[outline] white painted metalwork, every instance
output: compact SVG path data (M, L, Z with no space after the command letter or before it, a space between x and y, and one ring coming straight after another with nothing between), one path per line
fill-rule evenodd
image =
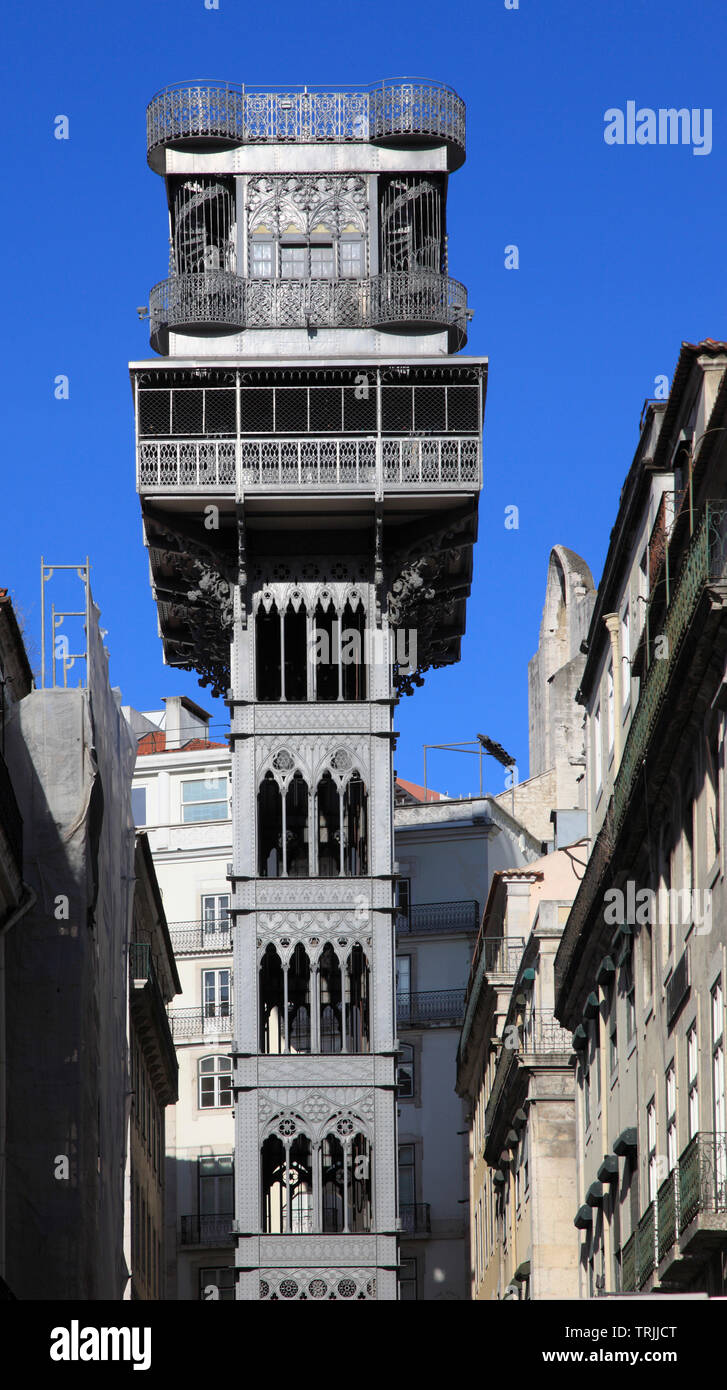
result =
M230 144L270 142L344 142L385 141L397 138L429 143L441 141L453 147L453 168L463 161L465 145L465 103L447 84L421 79L393 79L368 86L350 87L332 91L306 87L267 90L211 80L175 84L156 93L147 109L147 146L150 165L157 168L159 148L185 140Z
M155 285L150 292L150 338L154 347L163 331L231 331L255 328L350 328L419 326L453 329L457 350L465 344L467 332L467 291L459 281L433 271L400 272L359 279L332 279L244 278L226 270L211 270L205 273L173 276Z
M357 437L329 439L283 440L278 438L248 439L240 441L240 484L245 490L257 487L286 490L292 486L318 489L341 485L373 491L377 483L377 440ZM381 480L388 492L422 486L451 490L461 487L469 492L481 485L481 453L478 439L457 437L430 437L419 439L381 438ZM215 488L232 493L235 487L236 441L142 440L139 444L139 489L204 490Z

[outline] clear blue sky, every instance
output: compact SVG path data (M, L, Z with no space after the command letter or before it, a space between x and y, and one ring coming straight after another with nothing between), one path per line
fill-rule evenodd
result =
M163 183L145 165L145 105L165 83L206 75L255 84L368 82L384 76L423 75L450 82L468 103L468 160L450 182L450 271L467 285L475 316L467 350L490 357L480 534L461 665L429 675L424 688L399 706L399 775L421 780L421 743L466 740L483 731L517 755L521 776L527 773L527 663L536 647L550 547L561 542L583 555L599 578L622 481L636 446L641 407L660 373L671 377L682 340L727 336L724 230L727 210L726 7L723 0L523 0L513 12L500 0L445 6L426 0L369 0L365 6L279 2L275 7L223 0L211 11L200 0L129 0L64 6L43 1L6 10L3 60L5 435L0 583L11 589L39 641L39 555L61 563L91 557L93 590L108 634L112 680L138 708L158 706L162 694L185 693L209 703L193 675L163 668L134 484L132 406L126 361L152 355L135 310L168 267ZM680 146L606 146L603 113L630 100L642 107L711 108L714 146L706 158ZM476 791L476 760L433 761L429 781L452 793ZM70 378L70 400L55 401L52 381L61 372ZM504 247L513 242L520 248L520 270L504 269ZM70 140L54 139L54 117L69 116ZM504 508L520 507L520 530L505 530ZM501 769L489 762L488 789L502 788Z

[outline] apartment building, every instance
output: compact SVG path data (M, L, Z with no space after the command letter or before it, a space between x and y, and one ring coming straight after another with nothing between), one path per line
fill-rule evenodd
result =
M554 1016L554 957L587 854L586 842L560 847L524 867L494 874L474 952L458 1059L458 1092L468 1100L472 1115L470 1174L471 1295L473 1299L560 1299L577 1297L578 1254L571 1209L576 1172L575 1093L571 1037Z
M142 713L128 708L124 710L138 742L132 795L136 824L145 828L158 879L181 989L169 1010L169 1021L179 1066L178 1103L168 1111L166 1129L166 1296L171 1299L231 1299L234 1295L233 1186L234 1142L231 1044L234 1022L234 995L228 877L232 840L230 809L230 750L224 733L209 729L210 714L185 696L165 699L163 710Z
M725 891L724 739L727 681L727 344L709 340L682 346L668 400L645 405L637 450L624 484L586 644L587 656L578 698L586 715L590 856L555 961L556 1012L576 1048L578 1186L573 1198L573 1219L580 1236L580 1296L676 1290L724 1295L727 1242L727 1132L724 1056L727 926Z
M425 802L423 789L397 782L397 803L394 816L396 865L397 1001L399 1052L397 1075L399 1192L400 1198L400 1298L407 1300L469 1299L468 1100L455 1094L455 1062L470 962L484 898L493 875L537 857L541 844L493 798L448 799L431 795Z

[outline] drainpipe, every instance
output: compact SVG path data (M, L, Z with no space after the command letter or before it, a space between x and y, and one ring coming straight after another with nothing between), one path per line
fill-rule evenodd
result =
M6 1153L7 1131L6 1102L6 1044L5 1029L6 1025L5 1002L5 935L36 903L38 897L31 887L23 882L21 900L18 906L0 926L0 1027L2 1031L0 1038L0 1277L5 1280L6 1272L6 1241L5 1222L6 1200Z
M613 670L614 705L614 780L619 770L622 748L622 732L623 710L622 685L623 678L621 654L620 619L618 612L604 615L604 622L608 630L610 638Z

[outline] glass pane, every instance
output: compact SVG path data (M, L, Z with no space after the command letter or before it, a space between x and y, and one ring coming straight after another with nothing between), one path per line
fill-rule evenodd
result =
M142 826L147 823L146 798L146 788L132 788L131 798L132 800L132 815L135 826Z
M307 246L282 246L281 251L281 273L284 278L305 278L307 274Z
M183 810L183 823L194 823L226 819L228 814L227 800L223 802L211 802L203 804L184 805Z
M205 801L210 802L227 795L227 777L218 777L182 783L182 799L184 803Z
M329 278L333 276L334 271L333 246L313 246L311 249L311 275L315 277L322 277Z

